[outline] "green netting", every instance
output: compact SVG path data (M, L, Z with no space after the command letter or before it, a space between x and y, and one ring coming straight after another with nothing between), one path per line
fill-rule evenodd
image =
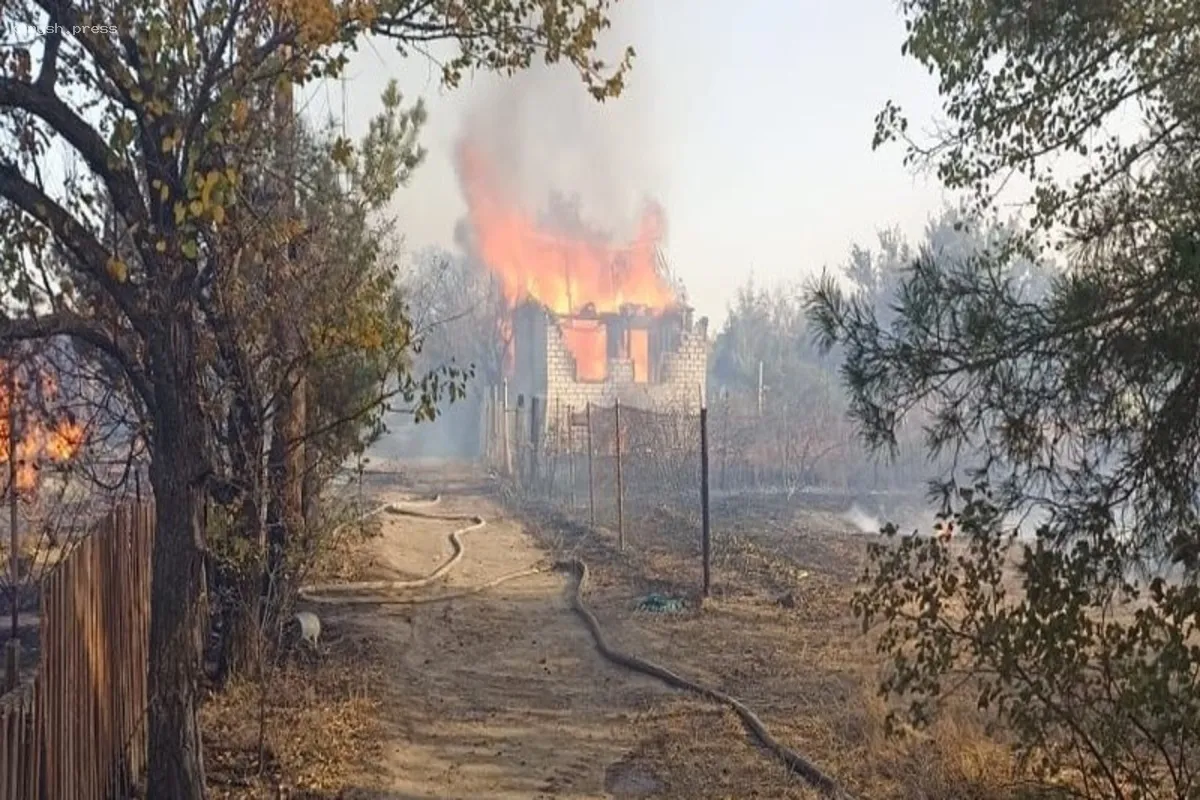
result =
M686 603L683 599L656 593L652 593L641 600L637 606L637 610L658 613L677 613L686 610Z

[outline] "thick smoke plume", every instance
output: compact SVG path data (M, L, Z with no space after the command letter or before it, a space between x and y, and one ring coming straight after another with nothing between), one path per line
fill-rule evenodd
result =
M647 59L636 59L626 90L618 99L599 103L586 92L577 76L569 67L537 65L512 77L489 79L464 119L460 142L484 159L511 202L531 216L541 215L553 195L578 202L584 218L590 225L623 241L635 237L643 211L665 188L651 111L653 84ZM621 3L614 9L613 28L605 33L606 51L617 52L627 44L637 47L645 38L647 7L641 3ZM460 169L460 181L467 178Z
M616 249L635 241L663 242L665 219L655 201L666 189L651 110L654 90L649 60L638 58L621 97L601 104L590 96L571 67L539 65L510 77L484 76L475 80L454 153L462 193L472 212L458 226L455 238L474 264L487 266L501 281L510 300L517 285L549 305L564 310L589 302L607 311L605 300L660 306L671 300L672 290L656 273L655 249L651 246L624 253L617 271L610 251L569 228L582 221L591 232L605 234ZM397 431L372 447L372 458L468 456L477 446L480 415L473 392L467 401L443 408L444 417L431 424L405 426L401 417L391 420ZM612 28L604 33L604 58L612 63L627 44L641 50L649 27L648 3L626 2L615 7ZM524 234L536 228L542 233L566 234L579 246L542 252ZM560 286L548 279L562 279L566 259L573 275Z

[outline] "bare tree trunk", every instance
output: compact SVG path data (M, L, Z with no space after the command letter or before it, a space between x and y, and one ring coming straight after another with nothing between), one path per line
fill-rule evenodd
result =
M287 575L286 556L290 545L304 529L303 489L305 460L306 380L293 378L282 390L284 394L278 404L274 420L269 462L270 493L268 519L268 533L267 596L272 599L286 596Z
M307 418L307 373L302 357L302 334L287 318L277 320L274 334L284 371L274 418L269 465L270 503L275 513L269 515L268 536L267 599L278 599L286 596L286 556L289 545L304 528L304 507L305 441ZM274 110L279 138L278 150L281 199L279 214L288 221L296 214L294 185L295 125L292 85L285 82L276 93ZM279 267L282 274L291 271L295 260L294 244L290 242ZM285 47L282 52L286 57L290 50Z
M205 432L199 392L196 344L190 309L175 314L149 342L156 401L151 469L156 505L156 532L152 561L148 728L149 738L148 797L178 800L201 800L205 796L202 746L196 711L202 648L202 615L200 606L204 541L203 519L206 458Z
M306 439L303 446L304 461L303 466L302 495L302 515L304 525L310 536L316 525L319 516L320 476L318 472L319 466L319 452L312 439ZM314 426L310 414L306 414L305 426L306 436L311 432ZM307 385L304 398L307 412Z
M256 651L260 630L262 607L261 579L266 540L261 518L263 502L262 459L265 439L262 422L248 399L236 401L230 417L231 446L230 451L232 476L242 490L235 517L233 537L249 542L251 556L246 562L237 564L222 575L224 627L218 669L218 682L223 683L232 675L245 673L257 665Z

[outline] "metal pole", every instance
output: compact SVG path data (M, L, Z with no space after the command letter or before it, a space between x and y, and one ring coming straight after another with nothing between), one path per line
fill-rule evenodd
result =
M509 429L509 403L508 380L504 379L503 385L502 426L502 440L504 467L506 476L511 478L512 474L512 464Z
M792 438L788 423L788 407L789 403L786 400L782 405L781 411L782 415L782 429L780 433L783 439L782 467L783 475L783 485L786 490L790 490L792 486L790 473L791 451Z
M576 508L576 474L573 441L573 406L568 406L567 415L567 438L568 466L570 489L570 507L572 511Z
M587 439L588 471L589 497L589 513L590 525L594 530L595 524L595 494L594 471L593 441L592 426L591 402L589 402L586 407Z
M554 493L557 487L557 475L563 451L563 439L561 405L561 399L556 397L552 421L548 421L548 427L553 424L553 454L551 464L550 487L550 501L555 501Z
M498 397L497 387L493 385L484 400L487 409L486 422L486 434L485 457L488 467L494 469L496 465L496 455L498 447L497 411Z
M493 451L492 455L494 464L498 471L502 470L503 447L502 442L504 430L506 423L506 415L501 402L500 386L493 386Z
M763 362L760 360L758 364L757 397L757 412L759 417L761 418L763 413Z
M619 549L623 551L625 544L625 536L623 512L623 488L621 454L621 437L620 404L618 399L614 403L615 423L615 434L617 509L618 523L618 539Z
M530 396L530 434L529 439L531 447L530 460L530 484L531 490L536 491L538 487L539 475L539 451L542 439L538 412L540 404L538 396Z
M6 655L6 688L10 691L15 688L19 680L20 653L18 596L19 592L19 540L17 447L19 439L17 435L18 416L17 411L17 398L16 359L11 357L8 364L8 434L9 496L10 534L10 594L11 634Z
M488 452L490 445L490 428L491 424L490 405L486 394L481 394L477 419L478 426L477 447L476 457L486 465L488 461Z
M709 483L708 415L707 405L702 405L700 411L701 465L702 538L703 578L703 594L706 598L710 596L711 582L711 545L710 522Z
M493 406L492 410L493 422L493 434L492 451L493 465L499 473L503 471L503 448L502 444L503 430L506 424L506 415L501 403L501 394L499 384L493 387Z
M727 489L727 470L729 443L729 426L731 413L731 409L728 395L726 395L724 405L725 411L724 416L724 424L723 439L721 449L721 459L719 481L719 488L723 491Z
M523 394L518 394L514 415L514 437L513 445L515 452L515 477L517 482L522 488L526 487L529 468L528 439L527 426L525 416L525 399Z

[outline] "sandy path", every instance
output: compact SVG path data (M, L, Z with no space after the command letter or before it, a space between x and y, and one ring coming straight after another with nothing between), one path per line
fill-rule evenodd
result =
M547 573L519 579L472 597L419 606L349 607L327 612L330 626L373 639L389 676L380 693L388 732L380 775L355 796L381 798L588 798L645 796L652 786L621 763L639 740L638 715L670 692L655 682L604 663L567 603L567 576ZM420 591L424 594L466 588L534 564L544 555L516 521L504 518L500 508L467 488L450 489L437 512L483 514L489 525L464 536L465 557L443 583ZM426 575L451 554L447 536L456 523L384 516L384 535L377 541L380 562L406 578ZM383 491L379 500L396 499L396 491Z

